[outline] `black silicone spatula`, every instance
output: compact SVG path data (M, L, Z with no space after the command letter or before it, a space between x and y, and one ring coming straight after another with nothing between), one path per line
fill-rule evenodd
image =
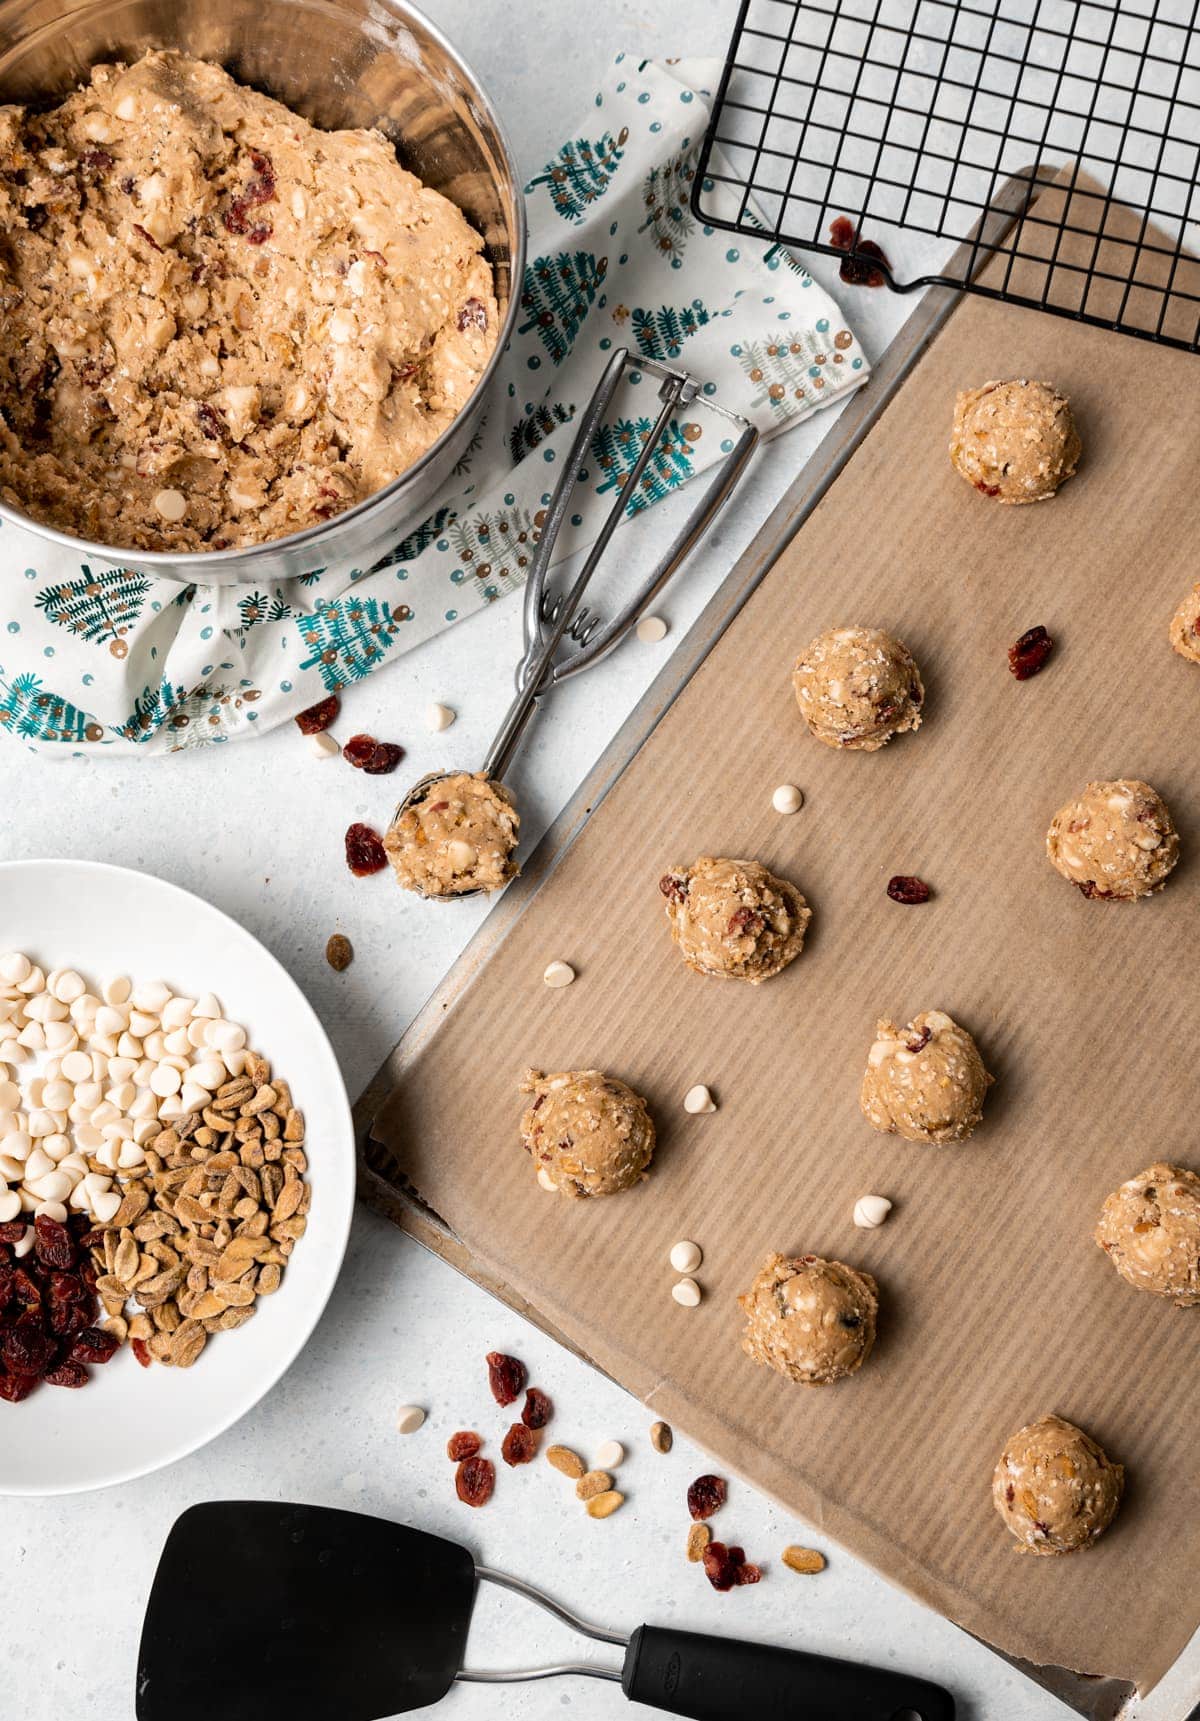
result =
M954 1721L954 1702L946 1691L921 1679L796 1651L642 1625L630 1638L586 1624L529 1585L477 1565L467 1550L447 1540L391 1522L335 1509L260 1502L216 1502L193 1506L177 1520L163 1549L150 1597L139 1652L136 1701L137 1721L374 1721L437 1703L458 1679L499 1683L576 1672L619 1681L630 1699L700 1721ZM622 1669L582 1664L492 1674L464 1670L463 1663L477 1579L496 1582L531 1599L583 1634L624 1649Z

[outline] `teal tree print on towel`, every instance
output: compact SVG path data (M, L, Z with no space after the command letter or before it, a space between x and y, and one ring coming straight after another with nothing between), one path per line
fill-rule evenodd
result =
M487 422L486 415L477 426L465 449L452 466L452 475L458 477L469 475L474 457L482 444Z
M520 334L535 330L553 363L557 366L567 356L607 274L607 257L598 259L585 251L538 258L526 269L520 302L528 318L519 328Z
M683 307L664 306L657 310L634 308L631 315L631 328L639 350L644 357L661 361L678 357L686 340L710 321L710 315L702 300L698 298Z
M697 146L689 146L689 140L685 140L683 149L664 163L655 165L647 176L643 188L643 203L648 213L638 229L639 233L651 230L658 250L668 258L673 268L681 268L683 252L696 224L690 210L690 197L696 171Z
M69 582L44 588L36 598L36 605L51 623L64 627L88 643L106 644L112 656L122 660L128 653L127 634L139 617L150 589L150 582L145 576L124 570L113 570L96 574L85 564L81 564L82 577Z
M244 632L267 622L277 622L290 619L295 612L277 587L271 597L256 591L242 598L238 604L240 630Z
M247 721L247 709L261 699L261 690L244 681L235 685L201 683L170 715L170 725L173 735L168 751L174 753L223 742Z
M314 612L297 616L295 621L302 643L310 652L299 665L302 670L317 668L328 691L339 692L351 683L363 679L379 663L394 644L400 625L413 614L406 604L393 608L387 601L349 595L319 604Z
M0 678L0 731L27 739L60 742L99 742L103 736L103 727L89 714L79 709L67 700L45 688L39 677L31 673L22 673L8 682Z
M454 518L453 511L447 506L443 506L402 539L378 566L382 567L404 564L416 559L439 535L448 522Z
M527 508L515 504L504 509L457 520L450 528L448 536L465 574L477 580L483 597L489 602L523 581L545 518L543 509L531 514Z
M125 739L139 743L146 741L158 731L186 701L187 695L184 687L172 684L164 677L157 686L146 686L135 699L133 711L118 731Z
M576 224L582 222L588 209L604 192L621 160L628 137L628 128L622 127L615 140L607 131L595 142L579 139L565 143L555 159L525 187L526 195L542 184L547 185L554 208L561 217Z
M844 353L854 339L846 328L833 334L826 330L804 330L788 338L780 336L740 343L730 349L756 390L751 405L770 408L781 420L808 411L821 396L842 386Z
M656 502L690 478L694 470L692 458L702 427L694 422L683 425L672 419L651 458L634 494L625 508L629 517ZM592 442L592 457L603 475L596 487L597 494L619 490L638 458L643 442L653 427L653 420L643 417L636 420L620 419L601 427Z
M557 401L530 404L525 407L525 414L509 431L507 441L513 464L518 464L561 424L570 422L575 412L574 403L565 404Z

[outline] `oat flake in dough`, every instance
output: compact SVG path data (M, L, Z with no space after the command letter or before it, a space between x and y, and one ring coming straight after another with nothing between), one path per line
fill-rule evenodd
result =
M1141 780L1113 780L1088 783L1082 794L1059 809L1045 838L1048 857L1056 869L1090 899L1133 901L1161 890L1179 858L1179 840L1166 805L1154 789Z
M493 892L507 884L519 872L513 857L519 840L520 817L510 792L481 773L460 773L436 779L407 804L382 839L398 883L405 889L429 897L446 897L478 890Z
M871 1276L839 1262L808 1255L794 1258L770 1254L747 1291L737 1300L747 1319L741 1348L755 1362L771 1368L793 1382L808 1385L828 1384L856 1372L868 1356L874 1343L878 1300L876 1283Z
M993 1504L1021 1551L1048 1557L1070 1553L1093 1543L1111 1523L1122 1498L1124 1467L1109 1460L1098 1443L1078 1427L1053 1414L1019 1429L1005 1444L993 1476Z
M132 66L97 66L89 84L46 113L0 107L0 207L7 239L0 265L0 491L8 503L59 529L114 546L190 551L254 544L318 524L382 488L424 453L463 407L496 344L498 319L491 272L478 237L455 206L398 165L393 145L375 131L321 132L270 98L235 83L220 67L172 52L153 51Z
M1094 1236L1116 1269L1129 1284L1184 1307L1200 1304L1200 1177L1189 1170L1164 1162L1158 1162L1125 1183L1106 1198Z
M867 1120L881 1133L895 1133L912 1142L946 1143L966 1140L980 1123L987 1090L993 1079L985 1068L972 1035L941 1010L920 1013L904 1028L886 1019L879 1021L861 1086L860 1105Z
M755 861L700 856L693 866L676 869L662 876L659 888L667 900L666 911L672 934L688 967L697 973L756 984L781 972L801 952L812 913L803 895L790 882L776 877Z
M830 629L815 637L797 659L793 671L793 688L800 711L811 733L826 746L872 752L884 746L894 735L919 728L925 691L915 662L904 644L881 630L848 625Z
M978 490L1002 503L1019 505L1048 500L1075 471L1082 450L1068 401L1048 384L1033 380L992 381L957 396L949 456L957 471Z
M655 1146L655 1129L644 1100L621 1080L594 1069L546 1074L532 1069L527 1071L520 1091L533 1097L520 1122L521 1143L531 1156L543 1186L575 1199L610 1195L633 1188L646 1177Z

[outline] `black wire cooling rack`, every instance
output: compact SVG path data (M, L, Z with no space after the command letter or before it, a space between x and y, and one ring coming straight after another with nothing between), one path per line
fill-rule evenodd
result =
M844 252L844 278L864 280L873 270L899 293L934 284L959 287L1193 351L1200 351L1200 268L1193 256L1200 233L1200 0L743 0L693 183L692 207L707 224L826 255ZM1005 266L980 283L977 269L998 251ZM946 274L950 252L968 241L962 272Z

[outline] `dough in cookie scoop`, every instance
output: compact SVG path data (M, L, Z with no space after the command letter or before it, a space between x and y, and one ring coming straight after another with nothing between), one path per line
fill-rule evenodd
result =
M513 857L518 842L520 818L512 797L505 787L481 774L460 773L433 779L420 794L407 802L385 835L384 844L398 882L404 888L429 897L445 897L477 890L491 892L501 889L519 872Z
M915 662L905 645L881 630L848 625L828 630L814 638L795 662L792 685L801 713L814 737L832 747L868 751L879 750L893 735L919 727L925 691Z
M1089 1545L1110 1525L1122 1498L1124 1467L1110 1461L1095 1440L1067 1420L1050 1414L1017 1431L1006 1443L993 1475L993 1502L1004 1523L1017 1540L1020 1551L1046 1556L1067 1554Z
M861 1088L860 1106L873 1128L915 1142L948 1143L967 1139L981 1121L984 1098L993 1079L985 1069L973 1036L940 1010L920 1013L903 1029L886 1018L878 1022Z
M1179 840L1166 805L1154 789L1140 780L1115 780L1089 782L1081 795L1063 806L1054 817L1046 838L1047 855L1055 868L1087 897L1109 900L1135 900L1160 890L1179 858Z
M815 1385L831 1383L857 1371L868 1356L874 1343L878 1302L875 1279L844 1264L810 1255L790 1259L777 1253L769 1255L748 1290L737 1300L747 1319L741 1347L751 1359L800 1384Z
M1063 482L1075 473L1082 448L1068 401L1050 385L1036 380L992 381L957 396L949 455L956 470L979 491L1006 504L1034 503L1052 497Z
M700 974L738 979L756 984L779 973L801 952L812 913L803 895L789 882L776 877L755 861L701 856L694 865L669 872L660 879L660 890L667 900L666 910L672 933L688 967Z
M541 1185L572 1198L604 1196L628 1190L644 1179L655 1148L655 1128L644 1100L622 1081L594 1069L547 1074L531 1069L526 1072L521 1092L533 1095L519 1125L522 1143L533 1159Z
M1190 589L1181 602L1171 621L1169 628L1170 643L1177 653L1192 662L1200 663L1200 581Z
M1094 1234L1096 1243L1107 1253L1117 1271L1129 1284L1184 1307L1200 1304L1200 1179L1192 1171L1159 1161L1118 1188L1106 1199Z

